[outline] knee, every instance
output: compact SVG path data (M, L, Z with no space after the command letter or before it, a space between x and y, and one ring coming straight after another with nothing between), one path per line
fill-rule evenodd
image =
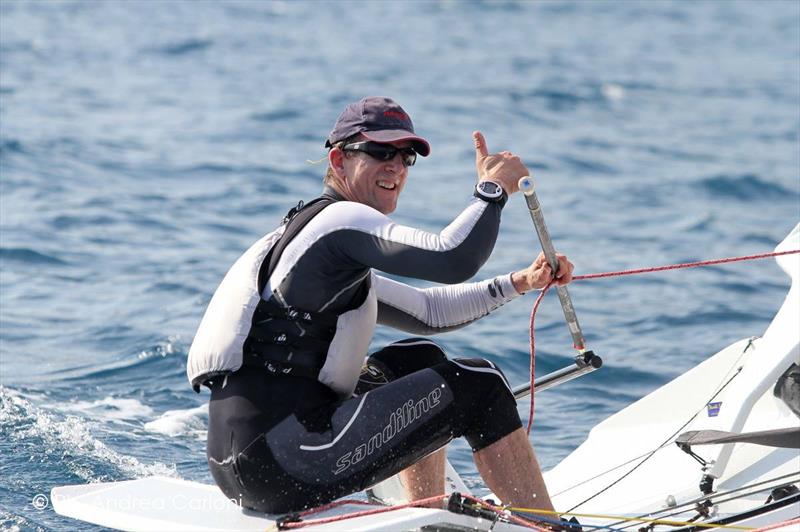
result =
M507 392L513 396L513 391L507 379L501 369L495 364L489 360L481 358L457 358L449 361L458 368L459 372L464 371L468 375L474 379L481 382L482 387L485 386L491 389L495 389L501 393Z
M355 393L359 395L384 384L427 368L446 362L447 358L442 348L434 342L424 338L409 338L390 344L369 356L362 367Z
M438 344L424 338L410 338L395 342L374 353L369 357L368 361L377 361L389 371L393 380L415 372L448 361L444 351Z
M431 365L442 362L446 360L446 356L443 348L433 341L427 338L419 337L413 337L394 342L388 345L376 353L372 356L382 356L388 353L402 354L413 353L416 358L421 357L431 360Z
M521 425L513 392L502 371L491 361L479 358L459 358L452 360L442 369L442 373L452 389L461 412L463 425L463 433L474 452L484 448L520 427Z

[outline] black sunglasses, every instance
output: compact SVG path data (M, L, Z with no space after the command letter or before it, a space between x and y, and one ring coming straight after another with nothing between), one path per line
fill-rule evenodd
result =
M358 151L363 152L375 159L382 161L390 161L400 152L404 166L409 167L414 165L417 157L416 151L412 148L398 148L389 144L385 144L368 141L364 141L346 145L342 147L342 151Z

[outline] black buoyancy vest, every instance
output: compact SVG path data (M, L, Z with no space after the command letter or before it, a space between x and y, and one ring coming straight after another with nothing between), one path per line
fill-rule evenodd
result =
M262 296L253 314L249 333L243 347L243 366L264 368L271 373L312 378L316 379L324 363L329 345L336 331L338 315L332 312L313 312L290 306L283 306L272 297L265 299ZM258 277L258 290L261 295L269 279L286 247L313 218L337 200L328 196L321 196L304 205L300 203L289 211L284 219L285 232L266 255L260 267Z

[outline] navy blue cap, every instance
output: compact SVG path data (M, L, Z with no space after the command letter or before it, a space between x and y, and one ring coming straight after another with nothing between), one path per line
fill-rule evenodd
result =
M407 140L411 141L413 149L422 156L427 156L430 152L430 146L427 140L415 134L412 121L408 114L396 102L389 98L372 96L348 105L339 117L325 144L329 149L336 143L359 133L371 141L384 143Z

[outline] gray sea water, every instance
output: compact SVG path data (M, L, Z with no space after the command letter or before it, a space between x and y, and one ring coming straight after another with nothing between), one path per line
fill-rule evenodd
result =
M484 131L491 151L513 150L531 167L556 248L568 254L581 274L770 251L800 219L800 3L793 1L360 2L152 1L0 1L0 528L18 530L75 530L79 525L31 502L57 485L128 479L160 473L210 483L204 456L207 392L195 396L185 378L185 356L205 307L225 271L245 248L273 227L290 205L318 194L325 166L306 162L324 157L323 141L344 104L367 95L390 95L404 106L434 150L413 168L395 220L433 231L442 229L468 201L475 175L471 131ZM543 465L550 468L579 444L594 424L738 339L762 333L785 296L789 281L771 259L740 264L573 284L570 290L589 344L607 363L599 372L538 395L533 439ZM514 385L527 381L530 294L469 328L437 337L452 355L487 356L503 367ZM489 277L527 265L539 249L522 197L511 198L494 254L477 278ZM537 320L537 373L542 374L570 363L571 341L554 295L544 301ZM449 458L478 492L484 489L464 444L455 444ZM375 335L375 347L403 335L384 328Z

